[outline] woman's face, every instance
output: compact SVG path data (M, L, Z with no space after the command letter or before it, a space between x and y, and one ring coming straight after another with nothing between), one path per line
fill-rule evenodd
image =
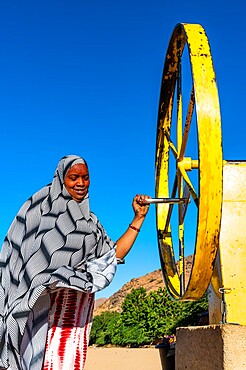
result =
M64 182L66 188L69 193L73 199L77 202L81 202L87 194L90 183L90 181L89 174L87 166L84 164L76 164L70 168L65 177Z

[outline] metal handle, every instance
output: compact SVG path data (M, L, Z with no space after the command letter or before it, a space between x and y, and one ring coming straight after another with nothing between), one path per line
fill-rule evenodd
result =
M141 204L154 204L163 203L176 204L183 203L187 202L187 198L147 198L143 200L141 200Z

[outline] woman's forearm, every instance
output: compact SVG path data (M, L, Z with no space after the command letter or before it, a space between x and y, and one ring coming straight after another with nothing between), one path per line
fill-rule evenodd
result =
M117 240L116 245L116 257L122 259L126 256L131 249L136 239L147 214L149 206L145 204L141 204L141 200L145 198L149 198L148 196L138 195L133 199L133 204L132 204L135 215L132 221L123 235Z

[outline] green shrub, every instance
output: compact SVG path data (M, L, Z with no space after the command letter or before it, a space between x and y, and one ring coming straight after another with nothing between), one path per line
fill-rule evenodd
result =
M174 334L178 326L184 326L197 325L199 318L208 308L208 304L206 295L197 301L187 302L173 301L170 297L166 289L159 288L158 290L147 294L144 288L133 289L131 293L127 295L122 305L122 313L110 312L105 312L100 315L95 317L93 323L91 332L90 343L103 346L109 344L121 346L139 346L154 343L160 340L166 335Z

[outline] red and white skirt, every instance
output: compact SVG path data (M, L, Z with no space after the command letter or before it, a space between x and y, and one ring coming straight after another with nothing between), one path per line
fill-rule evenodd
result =
M85 363L89 341L90 329L91 329L94 303L94 294L85 293L72 289L61 289L51 294L51 304L49 316L48 330L46 346L43 365L43 370L83 370Z

